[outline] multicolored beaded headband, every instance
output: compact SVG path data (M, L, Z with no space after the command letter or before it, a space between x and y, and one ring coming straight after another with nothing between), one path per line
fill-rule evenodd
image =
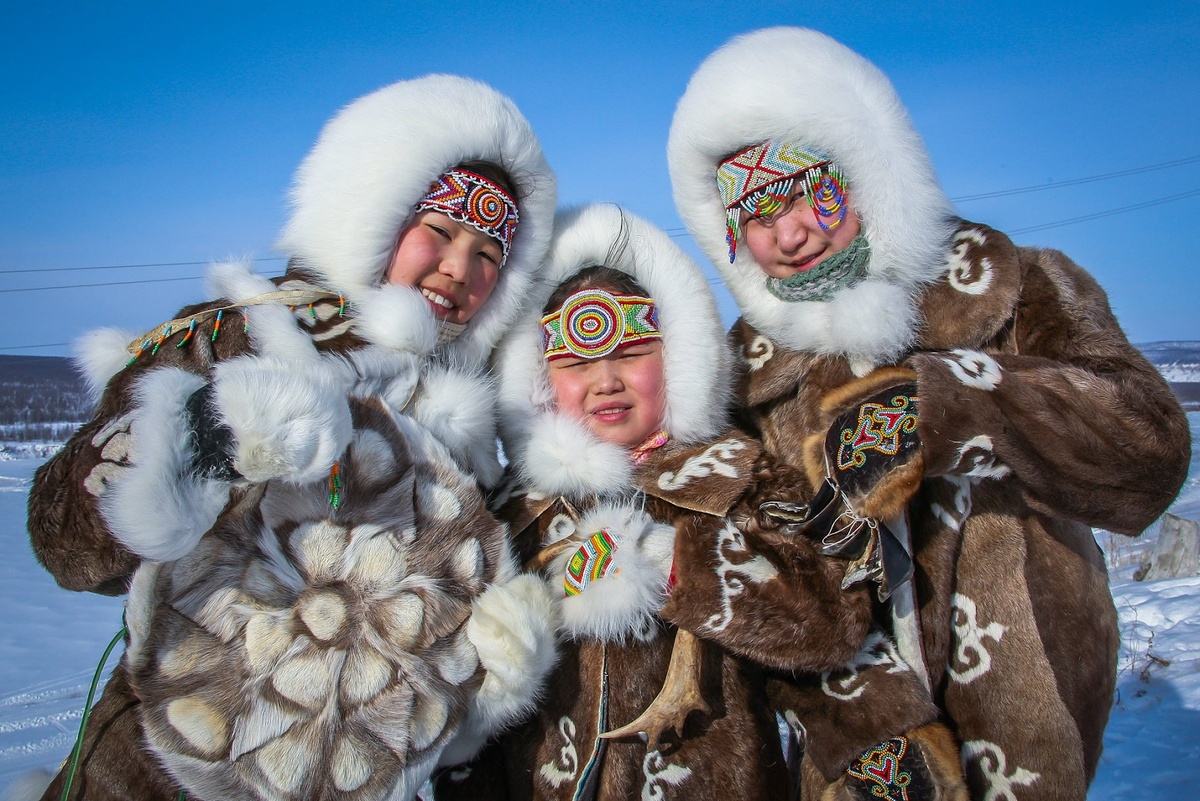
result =
M429 190L415 207L417 211L432 210L445 214L458 221L470 225L499 241L502 248L501 267L506 260L519 219L517 205L508 193L495 183L475 173L454 169L445 173L432 183Z
M575 357L588 359L602 357L619 348L661 338L655 303L649 298L634 295L614 294L598 289L584 289L570 295L560 309L545 315L541 320L544 344L544 355L547 360L565 357Z
M804 148L792 142L768 142L748 147L718 165L716 180L723 203L727 211L727 242L732 264L736 255L737 241L740 236L740 219L743 210L755 217L768 217L779 211L791 199L794 183L799 177L801 189L820 226L827 230L835 228L843 221L846 213L844 178L829 156L821 152ZM823 220L837 214L837 218L827 223Z

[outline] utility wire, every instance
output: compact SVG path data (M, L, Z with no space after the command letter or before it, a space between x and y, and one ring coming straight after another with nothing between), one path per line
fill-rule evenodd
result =
M195 280L200 280L205 276L183 276L168 278L133 280L129 281L89 283L83 284L35 287L10 289L0 289L0 293L13 293L67 289L104 287L126 285L162 283ZM261 275L259 272L254 274Z
M7 270L0 270L0 274L39 273L77 271L86 271L120 269L159 267L192 266L201 266L212 264L214 260L206 261L179 262L169 263L153 263L97 266L84 267L38 268ZM250 258L246 260L255 262L264 261L284 261L286 257Z
M951 202L963 202L1014 195L1061 187L1077 185L1147 172L1170 168L1200 162L1200 156L1194 156L1178 160L1086 177L1038 185L950 198Z
M1007 196L1087 183L1192 164L1200 161L1200 155L1134 168L1068 180L1013 189L968 195L950 198L951 202L966 202L976 200ZM0 275L9 274L86 271L158 267L199 266L210 264L213 260L202 261L109 265L82 267L42 268L7 270L0 270ZM662 230L673 238L687 234L686 227L673 227ZM265 257L250 259L250 261L285 261L287 257Z
M1049 223L1011 230L1007 232L1012 235L1045 230L1110 216L1176 201L1193 196L1200 195L1200 189L1178 194L1115 209Z

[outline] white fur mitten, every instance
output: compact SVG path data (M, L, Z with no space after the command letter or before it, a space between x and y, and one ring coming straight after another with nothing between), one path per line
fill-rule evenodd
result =
M225 362L214 368L213 399L219 420L231 429L234 440L233 468L252 483L278 478L297 483L304 483L326 477L333 464L345 450L352 436L352 422L347 398L354 381L353 371L346 363L322 358L296 360L265 356L247 356Z
M533 710L546 678L556 659L557 602L539 576L527 574L490 587L475 600L466 631L469 640L475 646L486 675L480 688L471 701L465 720L454 740L448 744L439 761L444 766L470 760L492 735L517 722Z

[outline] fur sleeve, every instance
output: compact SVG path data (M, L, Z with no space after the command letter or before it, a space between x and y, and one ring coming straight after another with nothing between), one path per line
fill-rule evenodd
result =
M1186 477L1190 458L1188 420L1162 377L1128 341L1111 312L1105 293L1091 276L1057 251L1023 250L1020 299L1011 329L1012 345L1001 352L965 349L917 354L908 361L918 372L921 407L919 429L928 475L960 475L976 481L1016 478L1034 505L1047 512L1126 534L1137 535L1169 506Z
M767 528L746 514L744 504L735 519L693 515L677 539L674 570L676 583L660 617L761 665L784 670L822 671L841 665L857 653L870 627L871 605L867 591L860 586L843 591L840 585L846 562L820 555L815 543L805 537Z

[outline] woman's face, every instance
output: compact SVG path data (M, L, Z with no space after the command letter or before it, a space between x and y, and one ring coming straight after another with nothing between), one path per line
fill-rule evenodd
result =
M771 277L785 279L813 268L830 256L846 248L862 228L848 196L846 200L846 213L841 223L828 231L818 224L816 216L801 193L799 197L793 196L790 206L785 212L777 214L768 222L756 217L748 217L743 224L746 245L762 271Z
M666 399L664 366L661 341L651 341L620 348L605 356L593 359L565 357L552 360L548 363L551 385L560 411L580 420L601 439L628 448L636 447L661 428L664 420Z
M459 222L440 212L425 210L417 213L402 234L385 276L386 281L393 284L419 288L438 320L464 325L474 316L488 299L497 282L502 252L499 242L470 225Z

